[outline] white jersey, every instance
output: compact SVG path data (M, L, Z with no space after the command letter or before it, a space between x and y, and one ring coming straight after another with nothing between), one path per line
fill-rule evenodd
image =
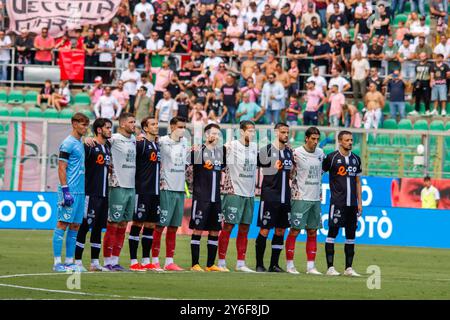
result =
M160 145L161 163L160 178L161 184L161 190L177 191L184 192L185 188L185 175L188 153L187 142L186 138L181 138L178 142L172 139L170 136L166 135L159 140Z
M225 171L225 180L223 190L224 193L237 195L245 197L254 197L255 193L255 187L257 163L257 154L258 152L256 143L250 143L248 147L244 145L238 140L232 140L226 147L226 161L227 165Z
M296 164L296 177L293 184L293 193L292 200L320 201L321 189L322 167L322 163L325 157L325 155L322 149L318 148L312 153L305 150L304 146L300 146L294 150L294 157Z
M110 140L111 144L111 149L113 169L110 181L110 186L114 187L131 188L135 188L136 157L136 140L134 135L132 135L128 138L119 133L115 133Z

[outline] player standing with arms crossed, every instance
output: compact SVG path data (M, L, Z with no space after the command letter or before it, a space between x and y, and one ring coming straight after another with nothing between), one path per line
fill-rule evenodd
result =
M301 229L306 229L307 233L306 249L307 261L307 274L313 274L318 275L322 274L315 267L315 260L317 248L317 230L322 227L321 216L321 191L322 163L325 155L321 149L317 147L320 137L320 131L315 127L309 127L305 133L305 144L295 149L294 154L295 165L294 178L292 182L292 193L290 223L291 227L286 242L286 251L287 273L299 274L294 265L294 256L296 239Z
M119 125L118 132L112 135L110 140L113 166L111 177L109 182L110 186L109 193L109 212L107 229L104 238L104 258L105 268L114 271L126 271L119 263L119 258L123 244L127 225L132 219L135 203L135 184L136 162L136 140L134 135L135 131L135 117L130 113L124 112L119 117Z
M153 234L156 223L160 221L160 201L159 197L160 191L160 154L158 142L156 140L158 133L158 123L156 119L151 117L146 117L141 122L141 128L145 132L145 136L136 143L136 174L135 178L136 186L136 205L129 237L129 243L130 257L131 261L130 266L130 271L139 271L154 270L150 262L150 254L153 238ZM142 264L138 263L137 256L137 252L140 239L139 236L143 226L142 243Z
M346 237L344 249L345 253L345 270L344 275L349 276L361 276L353 270L352 266L355 250L355 235L357 227L357 219L362 215L362 191L360 177L361 171L361 161L360 157L351 152L353 141L352 133L348 131L341 131L338 135L339 149L327 155L323 162L322 166L323 172L329 172L329 180L331 196L328 224L329 226L328 235L326 239L325 247L328 270L326 274L332 276L336 276L340 274L334 269L334 243L341 227L345 227L345 235Z
M251 121L245 121L240 122L240 136L239 140L235 140L226 145L226 161L227 165L225 170L224 195L222 206L222 211L224 215L224 224L219 236L219 256L218 267L228 271L225 260L229 241L234 225L238 225L238 232L236 241L237 257L236 271L251 272L255 272L246 266L245 261L247 246L249 227L253 220L257 157L258 150L257 145L253 140L255 135L255 124Z
M193 174L193 201L189 228L193 230L191 238L191 250L192 264L191 271L230 271L218 267L214 264L217 252L219 231L221 230L222 214L220 189L221 173L226 164L226 156L225 147L217 145L221 134L219 125L215 124L209 124L204 129L206 141L202 146L191 151L191 162ZM200 246L201 236L203 231L208 231L207 256L207 264L204 270L199 265Z
M259 150L258 157L258 166L262 168L263 178L261 192L261 199L257 224L260 229L258 236L255 242L256 254L256 272L265 272L264 261L264 254L266 246L266 242L270 229L275 228L275 232L272 239L272 252L270 265L268 271L271 272L285 272L279 266L279 257L283 247L285 229L289 226L289 213L291 209L291 189L289 183L290 173L294 166L294 162L292 150L288 149L286 145L289 139L289 126L284 123L277 123L275 126L275 141Z
M187 140L184 136L186 128L186 119L179 117L173 117L170 121L171 134L163 137L159 140L160 145L161 163L161 172L160 176L161 180L160 205L160 220L156 227L153 235L152 254L152 265L149 269L161 269L159 262L159 257L161 237L164 228L167 227L166 240L166 257L164 270L173 271L183 271L183 269L174 263L173 259L176 245L176 233L182 222L184 207L185 185L185 176L188 153Z
M85 195L85 152L81 138L86 134L89 124L89 118L81 113L75 113L71 119L72 127L72 132L61 144L59 150L58 173L59 181L58 194L57 224L54 232L52 241L53 247L54 263L53 270L57 272L66 272L66 270L71 270L78 271L77 265L73 263L77 236L78 231L83 218ZM67 229L66 244L66 253L65 264L62 264L61 258L63 239Z
M95 136L92 142L92 146L84 144L86 173L85 190L86 192L84 218L77 236L75 255L75 261L80 270L87 271L82 264L82 258L87 234L92 227L90 240L91 252L91 260L90 271L110 271L101 266L99 262L99 258L101 247L101 243L102 229L106 227L108 216L108 179L109 169L111 162L111 156L110 145L108 141L111 137L112 121L105 118L97 118L93 124L93 129Z

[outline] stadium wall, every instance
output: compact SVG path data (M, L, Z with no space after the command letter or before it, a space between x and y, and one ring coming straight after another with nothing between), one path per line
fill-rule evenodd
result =
M406 246L440 248L450 248L450 242L446 235L450 227L450 209L434 210L417 208L420 201L421 179L406 179L367 177L362 177L363 187L363 215L358 222L358 229L356 234L357 242L361 244L397 246ZM0 191L0 229L39 229L48 230L53 229L56 224L57 194L53 192L18 192ZM328 176L326 175L323 183L322 220L324 227L318 231L318 242L324 242L326 236L329 205L329 193ZM441 180L437 186L441 193L443 206L448 208L450 185L450 180ZM191 199L186 199L185 215L180 233L189 233L188 225ZM256 238L258 231L256 224L259 204L256 200L253 222L250 228L249 238ZM336 241L342 243L345 239L342 231ZM303 230L298 240L305 241L306 236ZM238 228L234 228L232 237L236 237ZM405 208L405 203L416 208Z

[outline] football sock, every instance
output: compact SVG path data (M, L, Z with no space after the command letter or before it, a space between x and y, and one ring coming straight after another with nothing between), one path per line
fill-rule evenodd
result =
M355 251L354 249L355 245L354 242L356 241L353 239L346 239L344 247L345 257L345 262L346 266L345 267L346 269L350 267L352 267L353 259Z
M142 236L141 240L142 244L142 255L143 259L148 259L148 263L144 263L146 264L150 263L149 261L150 253L152 245L153 237L153 233L154 229L150 228L146 228L144 227Z
M67 232L66 239L66 258L73 258L74 256L76 244L77 235L78 231L69 229Z
M237 260L236 267L239 268L245 266L245 261L243 260Z
M270 266L278 266L280 254L283 248L283 236L279 236L274 234L272 240L272 248L271 261Z
M237 255L237 259L245 261L246 255L247 246L248 238L248 232L238 231L236 242Z
M334 242L335 240L336 239L327 237L326 239L325 248L326 258L327 264L327 268L329 268L333 266L334 264Z
M152 263L159 263L159 259L160 247L161 240L162 230L160 231L157 229L155 229L153 233L152 253Z
M295 247L296 243L296 236L289 234L286 240L286 260L294 260Z
M191 248L192 266L199 264L200 246L201 235L198 235L192 234L191 239Z
M99 258L100 253L101 249L101 243L95 243L91 242L90 247L91 245L91 259L94 260L98 260Z
M207 252L207 267L212 267L210 266L214 265L217 253L218 245L218 236L216 236L208 235Z
M291 268L295 267L294 262L293 260L287 260L286 262L286 266L288 269Z
M100 254L101 248L102 227L100 223L97 223L92 227L90 239L91 253L91 259L96 259L98 260Z
M117 229L115 243L113 247L112 254L114 256L119 257L122 249L125 237L126 227L118 227Z
M141 227L133 225L131 227L128 239L129 244L130 258L132 260L136 260L137 258L137 252L140 239L140 233Z
M96 266L100 265L99 259L91 259L91 265L95 265Z
M231 232L224 230L222 230L219 235L219 243L218 247L219 259L222 260L226 259L226 255L230 237L231 233Z
M266 243L267 237L264 236L260 234L258 234L258 236L255 242L256 260L256 266L264 266L264 254L266 247Z
M315 233L314 236L307 236L306 247L307 263L312 263L312 267L311 264L307 265L308 269L309 269L313 268L317 250L317 237Z
M89 230L89 227L86 221L83 221L78 232L76 242L75 255L75 259L77 260L81 260L85 246L86 238L86 236Z
M65 230L55 228L53 236L53 254L55 258L55 262L55 264L60 263L61 263L61 258L62 248ZM58 262L56 262L57 261L56 258L59 258Z
M114 225L108 224L106 232L104 237L103 246L103 252L104 258L110 258L112 255L113 246L115 242L116 236L116 232L117 228L116 225Z
M166 235L166 258L173 258L174 256L175 249L176 245L176 232L177 231L168 229Z

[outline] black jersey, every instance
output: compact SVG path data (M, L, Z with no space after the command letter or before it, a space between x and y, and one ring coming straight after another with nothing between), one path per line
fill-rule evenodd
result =
M258 166L262 168L263 178L261 189L261 200L285 203L290 203L291 197L291 191L289 183L290 171L293 169L294 161L292 150L286 148L283 150L278 150L272 143L258 150Z
M95 146L92 147L85 144L84 146L85 150L85 166L86 170L85 181L85 194L91 196L104 197L108 197L108 173L111 162L111 152L109 142L103 145L95 142Z
M135 180L136 194L159 195L160 173L160 150L157 142L150 141L145 138L141 141L136 141L136 167Z
M226 164L225 156L226 154L225 147L215 147L214 149L210 149L203 145L202 146L201 151L191 151L191 163L193 166L193 198L200 201L211 202L221 202L220 193L221 171L225 168Z
M339 207L352 206L357 206L358 204L357 200L356 177L360 175L362 171L361 166L361 161L360 157L351 152L347 157L343 155L337 150L327 155L322 164L322 168L324 172L329 172L329 180L331 195L330 203Z

